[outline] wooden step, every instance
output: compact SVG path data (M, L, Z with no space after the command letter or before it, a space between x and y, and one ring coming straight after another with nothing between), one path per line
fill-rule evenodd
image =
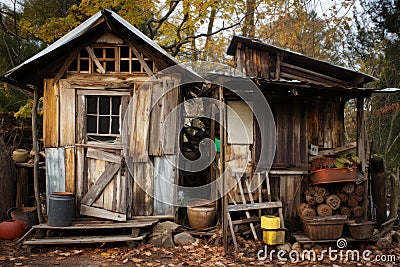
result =
M26 241L22 244L27 245L42 245L63 244L79 244L92 243L115 242L138 241L144 240L145 235L137 237L132 237L129 235L115 235L113 236L87 236L65 237L55 237L39 239L34 239Z
M97 221L95 222L87 221L81 220L83 221L73 221L72 226L51 226L45 223L33 226L33 228L38 229L47 229L70 230L75 230L98 229L102 229L135 228L142 228L151 226L157 223L158 220L148 220L144 221L132 220L125 222L109 222L111 221L101 222Z
M228 212L235 211L239 211L254 210L261 209L278 208L282 208L282 203L281 201L278 201L274 202L268 202L249 204L244 204L228 205Z

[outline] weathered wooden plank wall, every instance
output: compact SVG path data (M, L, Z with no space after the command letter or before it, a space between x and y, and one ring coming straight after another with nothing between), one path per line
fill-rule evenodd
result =
M307 130L307 114L306 105L300 101L280 100L274 100L269 102L275 118L276 128L276 152L273 167L280 168L307 169L308 167Z
M59 89L58 84L53 84L53 79L45 79L44 82L43 105L44 103L43 126L43 138L45 147L59 147Z
M301 202L302 184L302 175L281 175L279 181L279 193L283 206L283 212L285 220L285 226L289 228L292 232L300 229L297 216L297 212L296 210L298 206Z
M132 108L131 126L130 145L130 154L134 162L147 162L148 158L149 129L150 119L151 100L152 94L152 84L148 83L144 83L135 93L133 97Z
M60 117L59 116L60 137L59 146L71 146L75 145L75 119L76 115L75 104L75 92L74 88L71 88L68 82L64 79L59 81L60 105L60 111L59 109Z
M153 164L150 162L138 162L133 164L133 174L134 180L132 194L132 204L131 206L133 210L131 215L152 215L154 207L153 196L152 198L154 187L154 177ZM149 192L150 194L145 193Z
M308 103L308 119L307 123L308 125L308 129L307 140L308 144L318 145L321 148L335 148L344 145L344 119L343 102L339 100L335 101L327 99L328 100L317 100L313 103Z

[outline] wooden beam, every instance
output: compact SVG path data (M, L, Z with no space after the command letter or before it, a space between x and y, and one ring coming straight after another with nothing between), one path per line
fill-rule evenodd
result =
M67 70L69 66L77 56L80 51L82 48L80 47L75 49L74 49L72 53L70 53L66 60L64 62L60 69L54 77L53 80L53 84L57 83Z
M106 152L98 149L96 149L89 147L87 151L87 153L86 157L89 158L97 159L115 163L120 164L122 160L122 157L118 155L111 153Z
M88 46L84 49L86 49L89 55L96 65L100 71L100 73L104 74L106 72L105 70L95 55L92 49Z
M228 207L228 211L241 211L256 210L261 209L278 208L282 208L282 203L281 201L278 201L274 202L267 202L248 204L243 204L229 205Z
M146 72L149 76L153 76L153 72L152 71L147 64L137 49L130 43L129 44L130 46L135 55L138 59L139 61L142 65Z
M355 86L355 84L351 83L326 75L316 72L299 67L294 65L282 62L281 65L281 66L286 68L295 70L319 77L335 83L338 84L349 86Z
M36 208L37 212L39 223L41 223L45 220L42 213L40 196L39 185L39 154L38 135L38 131L37 116L39 96L39 90L40 89L35 86L34 91L34 97L32 109L32 129L33 145L34 155L35 153L34 162L34 192L37 209Z

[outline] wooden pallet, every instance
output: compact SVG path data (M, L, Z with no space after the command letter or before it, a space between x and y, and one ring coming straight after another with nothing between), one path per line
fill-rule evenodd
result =
M159 220L149 217L139 219L129 220L126 222L117 222L105 220L89 218L80 218L73 220L72 225L68 226L51 226L46 223L33 226L32 228L36 230L36 235L34 239L25 241L23 244L28 246L60 244L78 244L116 242L135 242L143 240L146 236L145 234L139 235L142 229L150 227L156 224ZM57 236L53 237L49 235L49 232L62 232L63 236L61 237ZM110 230L108 236L104 230ZM126 234L130 232L131 230L131 234Z
M95 243L116 242L120 242L139 241L143 240L146 236L144 235L137 237L132 237L128 235L117 235L113 236L89 236L61 237L57 237L51 238L47 237L42 239L35 239L26 241L22 244L29 246L40 245L67 244L82 244Z

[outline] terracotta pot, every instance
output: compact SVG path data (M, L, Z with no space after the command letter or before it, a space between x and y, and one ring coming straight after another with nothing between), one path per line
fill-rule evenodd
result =
M13 220L15 219L11 220L3 221L0 225L0 239L15 239L21 237L26 231L28 227L28 223L18 220Z
M215 206L198 206L194 207L188 206L187 208L187 212L190 226L193 228L198 229L203 229L211 227L213 223L216 212L216 210Z
M29 158L29 152L27 150L23 149L17 149L13 151L13 159L15 162L22 163L27 162Z
M357 169L353 168L350 170L346 168L329 168L325 169L318 170L311 172L310 177L311 182L314 184L332 183L335 182L345 182L356 181L357 179Z

